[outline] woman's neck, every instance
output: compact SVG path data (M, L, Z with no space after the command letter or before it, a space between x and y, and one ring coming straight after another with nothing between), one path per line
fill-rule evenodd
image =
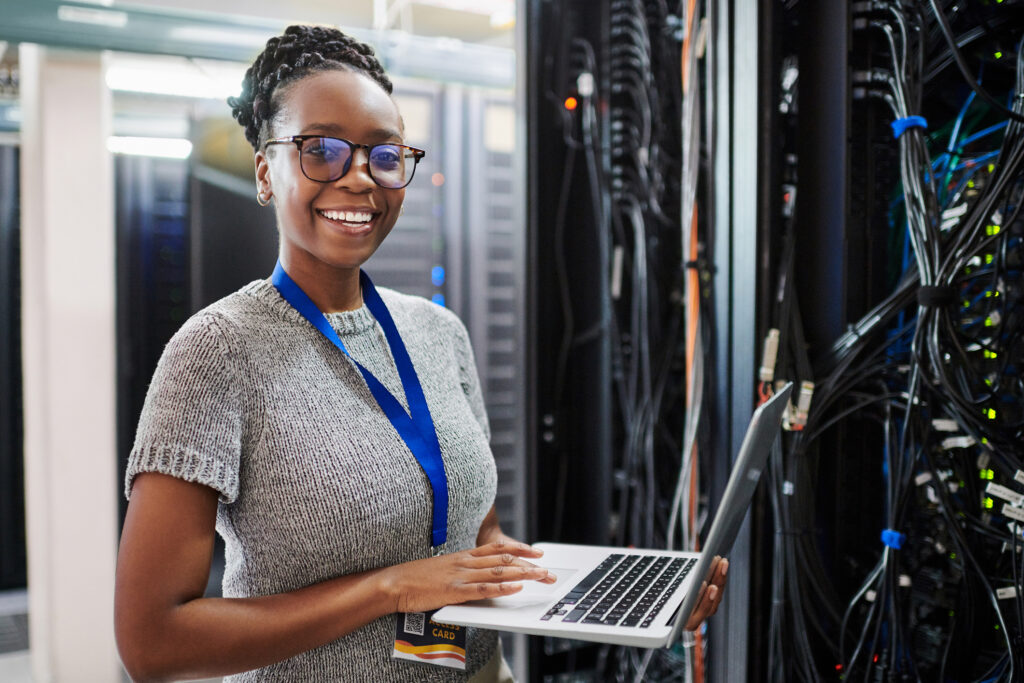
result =
M293 259L282 253L279 257L282 266L288 275L306 294L323 313L331 313L355 310L361 307L363 303L358 268L338 268L313 260Z

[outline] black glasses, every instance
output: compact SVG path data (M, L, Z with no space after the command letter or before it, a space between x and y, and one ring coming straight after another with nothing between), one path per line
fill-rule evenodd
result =
M387 189L400 189L406 187L412 180L417 164L426 155L424 150L396 143L384 143L372 145L359 144L343 139L318 135L297 135L267 140L264 147L271 144L295 144L300 154L300 167L304 175L312 181L324 183L333 182L344 176L350 169L355 150L361 148L367 150L369 174L375 183Z

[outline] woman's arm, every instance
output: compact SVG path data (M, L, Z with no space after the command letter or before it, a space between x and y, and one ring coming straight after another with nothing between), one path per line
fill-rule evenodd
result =
M554 576L522 559L540 555L527 545L511 541L484 545L473 550L340 577L284 594L242 599L203 598L213 552L218 492L205 486L148 472L135 478L119 551L115 595L115 630L121 659L134 681L154 681L221 676L266 666L327 643L387 614L399 611L423 611L468 600L512 594L521 588L520 580L554 580Z

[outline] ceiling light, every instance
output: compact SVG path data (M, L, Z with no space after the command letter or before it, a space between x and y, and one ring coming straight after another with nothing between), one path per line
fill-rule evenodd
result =
M240 47L250 48L257 50L263 48L272 34L266 31L250 31L234 29L226 30L221 27L187 26L172 27L168 36L175 41L225 44Z
M416 4L427 5L459 11L490 15L501 13L514 15L515 7L514 0L415 0Z
M144 61L114 61L107 68L105 78L106 83L110 90L195 98L222 100L230 96L238 96L246 67L239 65L216 65L185 60L168 62L162 60Z
M68 22L104 26L112 28L124 28L128 22L128 15L124 12L95 8L60 5L57 12L58 20Z
M180 159L189 158L193 145L188 139L168 138L126 137L108 137L107 142L107 148L110 153L128 155Z

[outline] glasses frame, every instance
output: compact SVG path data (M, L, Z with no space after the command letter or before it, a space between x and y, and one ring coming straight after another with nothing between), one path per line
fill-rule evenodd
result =
M311 139L320 138L336 140L348 144L352 150L353 158L356 150L361 149L367 150L367 167L368 173L374 183L385 189L403 189L411 183L420 160L424 158L426 151L421 149L398 143L387 142L370 145L357 143L343 138L318 134L303 134L269 139L263 144L263 149L272 144L295 144L299 153L300 169L305 177L311 181L325 184L335 182L345 176L351 168L351 158L342 173L335 178L327 180L320 180L310 177L302 163L302 148L305 141ZM373 174L372 167L369 161L373 149L380 146L398 147L411 152L414 160L412 169L404 185L395 187L381 184Z

